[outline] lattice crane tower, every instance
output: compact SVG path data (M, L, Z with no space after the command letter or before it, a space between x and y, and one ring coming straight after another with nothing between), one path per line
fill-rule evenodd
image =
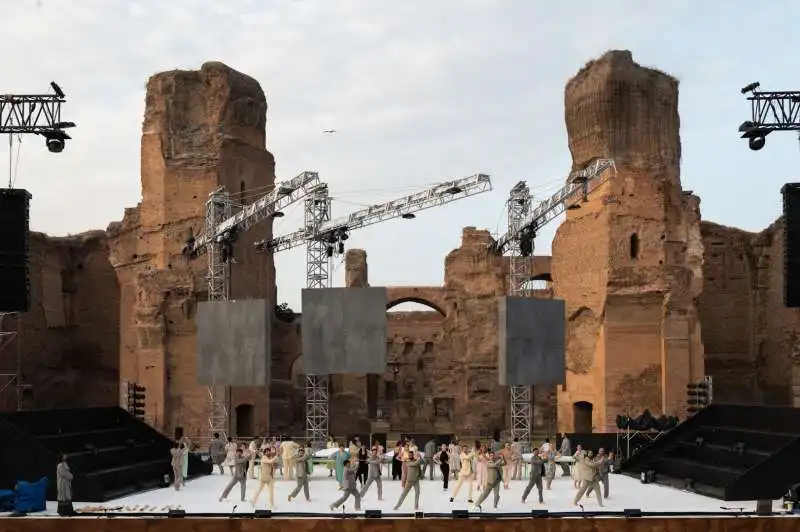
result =
M489 175L477 174L467 178L444 182L411 195L360 210L334 220L331 219L331 199L326 185L318 185L305 200L305 227L291 234L256 243L256 249L262 252L277 253L303 244L307 245L307 288L324 288L330 285L330 263L332 256L344 253L344 242L350 237L348 232L395 218L413 219L416 212L456 201L491 190L491 181ZM315 448L323 445L328 436L329 407L328 376L306 375L306 435L309 442Z
M509 387L510 399L510 415L511 437L517 438L522 442L529 442L531 437L532 405L532 387L525 385ZM507 291L509 296L522 297L526 295L525 284L530 280L531 274L529 250L522 249L526 244L524 239L513 239L509 243L506 253L508 257L508 284ZM532 203L532 199L529 188L525 182L520 182L512 188L507 204L508 231L511 235L520 233L524 219L529 214Z
M610 159L597 159L584 169L571 174L567 180L567 184L550 197L531 209L532 199L527 185L523 182L518 183L511 191L508 203L508 231L496 242L496 250L500 255L509 255L508 295L526 296L525 283L530 280L530 258L533 254L535 237L541 228L561 214L568 208L579 208L581 202L588 200L589 194L606 181L610 177L606 170L615 169L614 161ZM517 437L523 442L529 442L531 435L532 411L531 386L511 386L509 395L512 437Z
M221 187L211 193L206 204L204 233L196 238L190 237L183 252L192 259L206 253L208 260L207 280L209 301L227 301L230 296L230 262L233 257L233 245L239 234L245 232L259 222L267 218L276 216L281 210L305 197L320 182L317 172L304 172L291 180L279 183L267 194L255 202L243 206L239 212L232 214L232 202L228 193ZM228 433L230 390L228 386L215 384L208 387L208 425L210 434L218 433L226 438Z

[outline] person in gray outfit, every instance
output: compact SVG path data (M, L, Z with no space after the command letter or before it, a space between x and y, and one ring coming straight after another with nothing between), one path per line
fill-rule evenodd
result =
M490 493L494 494L493 507L496 509L498 505L500 496L500 486L502 482L502 472L501 468L505 463L505 459L494 452L489 452L486 463L487 467L487 475L485 488L476 501L474 507L479 510L483 501L488 498Z
M407 471L406 475L404 488L397 503L394 508L395 512L399 509L412 488L415 492L414 507L415 511L419 509L420 485L421 470L422 462L419 456L410 450L407 457L404 461L407 467Z
M343 494L339 499L330 506L330 510L332 511L345 503L347 499L352 495L355 500L355 510L360 512L361 506L361 496L357 489L356 480L356 473L358 466L358 462L356 457L351 457L345 465L343 472L343 477L342 488Z
M292 458L296 474L296 486L292 492L288 495L288 501L291 502L299 493L302 488L306 501L310 501L308 471L308 460L311 459L312 454L307 454L304 448L300 448L297 454Z
M219 433L214 433L211 441L210 441L208 449L209 455L212 461L212 466L216 466L219 467L220 475L224 474L223 464L226 455L225 442L220 437Z
M571 442L566 433L562 433L562 438L559 450L559 454L563 457L568 457L572 456ZM570 468L568 463L564 462L560 464L562 471L562 476L571 476Z
M527 485L524 490L522 497L522 502L525 503L527 498L535 485L537 489L538 493L538 499L540 504L544 504L543 497L543 488L544 462L540 456L538 449L534 448L532 453L532 457L529 462L531 466L529 480Z
M378 448L373 448L370 456L367 461L369 467L367 480L362 489L359 495L363 498L370 487L374 482L377 486L378 496L378 500L382 502L382 489L381 468L382 458L378 453Z
M238 448L235 453L233 477L224 490L219 500L220 503L228 496L237 483L240 485L241 501L245 501L246 490L247 470L250 456L249 453L245 453L242 448Z
M424 466L422 471L421 478L424 478L426 471L429 471L429 476L430 480L434 480L434 456L436 453L436 441L432 438L427 441L424 447Z
M595 460L595 463L597 467L599 484L601 484L603 488L603 499L609 498L609 475L611 471L611 463L608 456L603 448L600 448L597 456ZM591 487L586 491L586 496L588 497L593 493L593 488Z

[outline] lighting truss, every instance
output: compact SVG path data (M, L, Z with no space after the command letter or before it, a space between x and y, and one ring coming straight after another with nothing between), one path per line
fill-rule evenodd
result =
M584 201L589 194L608 179L607 170L615 168L613 159L597 159L586 168L573 173L569 176L567 184L549 198L538 204L521 222L519 228L508 232L498 240L496 245L498 253L504 253L512 241L519 241L526 233L535 236L539 229L561 214L569 207Z
M522 442L529 442L531 435L532 411L531 407L532 387L525 385L509 386L511 438L517 438ZM526 295L525 284L531 278L531 258L522 252L520 239L514 239L509 242L506 252L508 256L508 292L510 296L522 297ZM507 204L508 230L509 234L519 234L524 220L531 210L532 200L529 188L525 182L520 182L512 188Z
M206 252L213 241L233 232L245 232L261 221L276 214L304 197L319 184L319 177L317 172L305 171L289 181L278 183L271 192L254 202L246 205L234 215L223 219L216 226L206 227L206 231L189 244L188 251L192 257L196 257Z
M424 191L381 204L376 205L324 223L317 228L307 227L288 235L258 242L255 245L258 250L275 253L293 248L313 239L325 242L336 242L337 235L395 218L410 217L417 212L490 191L492 187L490 177L484 174L477 174L470 177L441 183Z
M751 93L747 98L751 105L751 119L742 123L739 129L742 138L748 139L750 148L755 151L762 149L765 144L765 137L773 131L800 131L800 91L772 91L768 92L758 91L759 83L753 83L742 89L743 94Z

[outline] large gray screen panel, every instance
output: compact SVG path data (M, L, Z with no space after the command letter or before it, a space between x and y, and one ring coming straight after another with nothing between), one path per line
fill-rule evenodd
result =
M563 384L565 380L565 369L566 327L565 304L563 300L509 297L500 297L499 302L499 348L498 373L500 385L544 385Z
M197 338L197 367L198 383L205 385L234 386L267 386L271 379L271 329L272 307L269 301L261 299L233 301L207 302L199 303L196 314Z
M343 288L303 289L302 294L302 331L303 369L306 374L317 375L359 373L386 373L386 341L387 329L386 314L387 296L385 288L377 287L363 288Z

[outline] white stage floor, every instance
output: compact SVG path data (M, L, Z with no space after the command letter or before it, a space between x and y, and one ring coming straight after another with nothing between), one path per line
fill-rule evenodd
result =
M161 513L168 511L170 507L192 513L218 513L224 515L253 512L254 508L249 502L241 503L238 499L238 487L234 489L227 501L217 502L221 493L231 476L215 474L188 482L181 491L167 488L145 492L105 503L74 503L76 510L101 511ZM653 484L642 484L637 480L623 475L611 475L611 497L604 501L604 508L598 508L595 498L585 498L582 503L585 511L639 509L643 511L690 512L694 511L721 512L723 507L744 507L745 511L755 511L755 503L730 503ZM501 489L501 499L497 510L492 509L491 496L482 506L483 512L528 512L534 509L546 509L552 512L570 512L578 510L572 503L575 493L571 478L558 476L553 483L552 490L544 492L545 504L538 505L535 488L524 505L520 499L527 481L512 481L509 489ZM328 469L318 466L310 483L311 503L306 503L302 494L290 504L286 498L294 487L296 482L277 480L275 488L275 512L310 513L330 514L329 506L340 496L335 480L328 478ZM420 511L432 513L448 513L453 510L469 508L464 487L454 503L449 502L454 482L446 493L443 489L441 479L433 481L426 480L421 483ZM392 510L401 492L400 482L384 479L384 501L378 501L374 484L362 501L362 510L380 509L384 514L413 512L413 490L397 513ZM247 501L251 499L257 487L258 480L247 480ZM267 509L264 493L254 509ZM355 512L352 498L345 503L347 513ZM779 501L775 502L775 510L780 510ZM48 504L54 514L55 503ZM732 514L739 510L730 510Z

